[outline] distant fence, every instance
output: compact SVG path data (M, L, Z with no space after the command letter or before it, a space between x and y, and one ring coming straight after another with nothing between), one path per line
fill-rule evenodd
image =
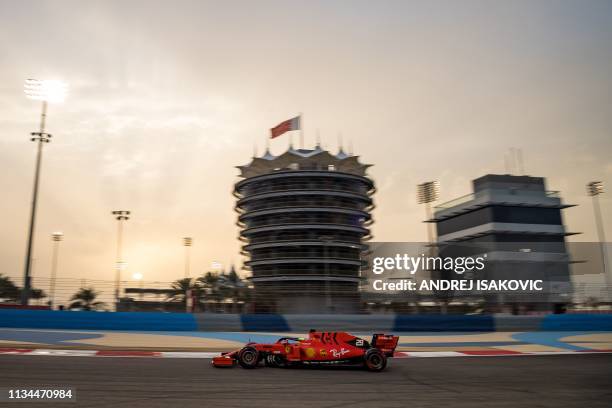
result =
M287 332L304 333L311 329L331 331L378 332L479 332L504 331L612 331L612 314L574 314L535 316L465 315L291 315L265 314L205 314L133 312L98 312L0 309L0 328L102 330L135 331L220 331Z
M128 312L149 311L165 312L169 311L176 312L186 310L180 294L176 299L172 299L172 282L164 281L145 281L125 280L120 283L122 301L119 310ZM431 292L413 293L405 295L362 290L361 295L362 311L381 313L409 314L413 311L424 313L435 313L440 310L439 299ZM267 299L267 294L260 289L257 302L254 291L247 289L244 297L234 297L232 291L221 292L216 295L203 294L196 307L198 312L239 313L280 313L274 306L263 308L261 298ZM56 282L53 309L58 309L61 305L66 311L70 306L72 297L82 288L93 288L98 294L96 301L102 302L100 310L116 311L115 288L115 281L92 279L75 279L59 278ZM579 312L584 308L612 307L612 286L596 283L580 283L572 285L572 299L568 299L567 312ZM481 296L456 297L452 299L447 308L448 312L462 314L469 312L479 312L483 309ZM29 300L32 307L45 308L51 299L51 279L41 276L33 279L33 286L43 291L43 297ZM332 298L347 296L346 291L336 289L329 292ZM543 310L533 310L528 307L520 313L548 313ZM292 293L294 287L280 287L279 291L288 290ZM18 283L22 277L16 276L13 281ZM518 301L517 306L530 302ZM271 293L268 298L272 299L275 295ZM18 298L10 302L19 302ZM305 309L306 313L313 309Z

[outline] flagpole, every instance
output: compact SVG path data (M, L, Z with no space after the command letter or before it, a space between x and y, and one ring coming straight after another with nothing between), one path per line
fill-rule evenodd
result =
M303 113L301 112L299 113L300 121L299 119L300 129L300 146L303 150L304 146L304 132L303 127L304 129L303 122Z

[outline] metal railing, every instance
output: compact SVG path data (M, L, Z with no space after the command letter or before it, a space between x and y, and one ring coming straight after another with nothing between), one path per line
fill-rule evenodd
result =
M280 183L278 184L270 184L263 186L256 186L250 185L239 191L238 193L243 196L268 192L288 191L299 190L314 190L337 191L344 191L367 195L369 190L367 187L358 185L331 183Z
M362 227L365 221L365 217L337 216L333 214L329 214L332 216L317 215L319 216L294 217L283 215L267 215L259 217L255 219L242 220L240 223L245 228L253 228L262 226L279 225L310 224L315 224L349 226L355 226Z
M294 200L288 200L284 198L280 200L271 199L257 202L253 202L236 208L244 213L254 211L265 209L299 208L332 208L356 210L363 211L367 211L368 206L363 203L354 201L324 199L318 200L306 200L302 198Z
M458 205L466 203L474 200L478 198L483 196L483 193L471 193L437 205L433 208L437 210L442 210L454 207ZM534 196L543 196L549 198L560 198L560 194L559 191L544 191L513 189L508 189L506 192L511 195ZM501 190L490 190L493 191L498 192Z

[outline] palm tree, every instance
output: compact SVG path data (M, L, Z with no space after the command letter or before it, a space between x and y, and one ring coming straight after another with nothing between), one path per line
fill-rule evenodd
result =
M96 301L95 300L101 292L96 291L92 286L88 288L81 288L72 296L70 300L73 301L70 305L69 309L78 308L88 311L91 310L96 310L101 307L105 304L104 302Z
M225 299L232 298L236 301L242 301L245 297L245 289L247 289L246 285L242 281L236 272L233 266L228 274L222 273L208 272L199 278L198 279L209 298L219 301Z
M225 279L220 275L218 273L209 271L203 275L196 279L202 288L202 294L205 294L207 298L211 300L215 300L219 301L224 296L220 293L220 289Z
M176 301L185 302L187 291L191 289L192 294L199 295L202 288L198 280L193 280L190 278L183 278L175 281L171 284L171 288L175 292L169 296L169 300Z
M39 300L44 298L47 297L47 294L41 289L32 288L30 292L30 298L35 300Z
M9 277L4 275L0 274L0 298L6 299L14 301L18 300L20 297L20 290L13 282Z
M5 299L11 301L18 301L21 297L22 289L16 285L14 283L9 277L2 274L0 274L0 299ZM46 294L43 290L32 287L30 289L30 299L39 300L48 296Z
M197 279L203 286L211 288L215 286L215 285L219 280L219 275L216 273L208 271L205 275L204 275L200 277Z
M228 276L229 281L233 283L234 284L238 284L240 281L241 280L235 269L234 265L232 265L229 273Z

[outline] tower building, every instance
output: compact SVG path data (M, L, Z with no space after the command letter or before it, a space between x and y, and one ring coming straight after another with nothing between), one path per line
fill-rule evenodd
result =
M373 221L370 212L374 206L371 197L375 190L374 184L365 173L370 165L360 163L358 157L340 150L336 155L317 146L313 149L292 149L276 157L268 151L261 157L254 157L248 165L238 166L242 180L235 184L234 194L237 199L238 222L243 254L248 257L244 267L251 271L256 296L255 312L303 313L353 313L359 310L359 295L360 273L363 264L362 255L367 249L366 241L371 237L369 227Z
M436 225L440 255L453 257L487 255L486 269L472 276L454 276L461 279L500 280L543 280L544 291L536 293L495 293L483 294L487 307L493 311L506 307L530 310L542 310L561 307L570 301L571 285L570 268L571 260L567 250L565 237L574 233L566 231L561 211L574 205L564 204L558 191L546 191L545 178L539 177L489 174L473 180L473 193L436 206L432 220Z

